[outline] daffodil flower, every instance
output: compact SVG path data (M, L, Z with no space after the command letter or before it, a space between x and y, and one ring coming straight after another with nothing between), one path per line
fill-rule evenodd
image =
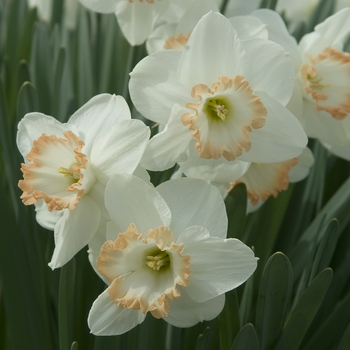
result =
M195 0L189 5L177 23L167 22L156 27L149 36L149 37L146 43L147 50L149 54L160 50L169 49L173 49L184 50L191 33L194 28L203 15L211 11L216 12L220 12L214 0ZM241 41L242 40L253 38L262 38L267 39L268 34L262 21L253 16L237 16L229 18Z
M246 185L248 202L247 212L252 212L258 209L268 198L272 196L276 198L281 191L285 191L289 187L289 183L299 182L308 176L310 169L313 164L314 160L312 153L309 148L306 148L300 156L282 162L274 163L251 163L248 169L242 177L230 183L229 191L239 183L243 183Z
M314 32L305 35L300 41L299 46L289 34L280 16L273 11L261 10L252 13L266 23L270 39L277 42L289 52L294 64L296 82L291 100L287 106L299 119L309 137L317 138L330 149L336 149L342 154L350 143L350 54L342 51L344 44L350 33L350 8L346 8L329 17L323 22L316 26Z
M282 161L298 156L306 146L307 138L299 122L285 107L291 96L294 85L294 73L291 60L281 46L267 40L255 39L240 41L230 21L218 13L209 13L202 18L194 29L184 51L176 50L166 50L155 53L143 59L132 72L129 86L132 99L137 109L147 118L166 126L164 130L151 139L144 154L142 165L151 170L163 170L172 166L175 162L186 160L189 147L193 147L191 140L195 140L195 148L200 159L225 159L230 162L236 159L248 162L275 162Z
M236 239L226 239L227 219L224 203L218 190L204 181L184 178L165 182L155 189L137 177L121 174L111 178L106 189L106 206L112 220L107 227L107 240L99 252L92 252L97 270L109 286L94 302L88 318L88 323L92 333L96 335L116 335L126 332L144 320L148 312L157 318L162 318L167 322L178 327L190 327L201 321L215 318L223 309L225 297L224 293L238 286L247 280L255 270L257 261L251 249Z
M125 37L131 45L140 45L146 40L152 29L158 17L165 12L169 5L169 0L79 0L82 4L91 10L102 13L115 13L120 27Z
M104 207L103 197L105 185L110 177L116 173L133 173L138 165L149 137L149 129L140 121L131 119L129 108L121 96L103 94L94 97L77 111L64 125L52 117L39 113L29 113L18 124L17 145L25 161L21 168L24 179L19 181L19 186L23 192L21 199L25 205L36 204L37 220L43 226L49 229L54 229L55 237L55 248L52 259L49 265L53 268L61 267L68 261L82 248L89 243L98 230Z

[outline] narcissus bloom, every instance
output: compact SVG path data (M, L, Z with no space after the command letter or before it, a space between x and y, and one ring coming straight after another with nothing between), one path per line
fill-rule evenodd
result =
M82 4L91 10L102 13L115 13L120 27L124 35L131 45L137 45L141 44L146 40L152 29L158 17L165 12L169 5L169 0L79 0Z
M167 22L156 27L150 35L146 43L147 50L149 54L160 50L169 49L185 49L188 40L192 31L202 16L211 11L220 12L214 0L195 0L189 5L184 13L177 23ZM237 16L229 18L229 19L237 32L239 38L242 40L253 38L262 38L267 39L268 34L264 24L258 18L251 16Z
M95 301L89 314L88 323L93 335L115 335L124 333L143 321L149 311L155 318L160 318L177 327L189 327L199 322L215 318L221 311L224 305L225 297L224 293L238 286L248 279L256 268L257 261L251 249L236 239L226 239L227 219L224 203L218 190L204 181L184 178L170 181L162 184L155 189L136 177L122 174L111 178L106 189L106 206L112 220L107 227L107 240L100 252L90 251L95 258L96 269L109 286Z
M248 212L256 211L270 196L276 197L282 191L287 190L289 184L303 180L309 173L310 169L313 164L314 160L312 153L309 148L306 148L300 156L286 161L275 163L251 163L245 174L240 178L230 183L230 190L238 184L242 183L246 184L248 201Z
M170 50L157 52L143 59L135 68L131 74L130 85L130 94L137 109L147 118L166 126L164 130L151 139L147 147L142 163L149 170L163 170L170 167L177 161L184 161L188 156L188 148L194 146L190 141L194 139L198 157L202 159L223 159L230 161L237 159L248 162L272 162L283 161L299 155L307 144L307 138L299 122L285 107L291 96L294 84L294 73L292 63L288 55L281 46L267 40L260 39L240 40L231 22L219 13L209 13L202 18L194 29L184 51Z
M282 19L274 11L262 10L257 11L252 14L258 16L267 26L269 33L269 38L284 46L292 57L295 69L296 82L293 95L287 107L298 117L309 137L317 138L331 149L340 150L349 146L350 142L350 54L342 51L345 43L350 33L350 7L340 11L315 27L315 31L304 36L298 45L295 40L289 35Z
M36 204L37 220L42 226L55 231L55 248L50 266L54 268L60 267L68 261L82 248L89 243L97 231L100 224L101 214L104 209L103 195L105 186L110 176L116 173L133 173L138 165L149 137L149 130L140 120L131 120L130 112L126 102L121 96L102 94L94 97L77 111L67 123L63 124L51 117L40 113L29 113L18 124L17 145L25 161L21 168L24 179L19 181L19 186L23 192L21 199L25 205Z

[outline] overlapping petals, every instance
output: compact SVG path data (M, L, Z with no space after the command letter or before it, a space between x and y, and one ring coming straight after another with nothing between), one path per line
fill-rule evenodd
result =
M94 237L100 224L101 215L106 216L103 199L105 186L110 176L117 172L133 173L137 167L149 137L149 129L141 122L137 120L131 120L129 109L123 97L105 94L96 96L78 110L66 124L62 124L53 118L39 113L28 113L18 125L17 145L26 163L21 165L24 179L19 182L19 186L23 191L22 199L25 205L36 204L38 222L45 227L55 231L55 249L50 266L54 268L62 266L69 260Z
M251 250L238 240L232 239L225 239L227 227L227 218L220 193L212 186L201 180L181 179L168 181L155 189L136 177L128 175L116 175L110 179L106 189L106 206L113 221L108 225L107 242L103 245L99 256L91 260L96 262L96 268L110 286L94 303L90 312L88 323L93 333L101 335L121 334L143 321L146 312L180 327L188 327L204 320L209 320L217 316L223 308L225 292L242 284L255 270L257 261ZM184 323L178 322L182 314ZM141 212L141 207L147 209L146 213Z
M272 162L283 161L299 155L306 145L307 138L299 122L285 107L292 95L294 83L292 62L285 51L278 45L263 39L255 39L240 41L235 30L230 22L218 13L209 13L200 20L191 35L184 53L174 50L167 52L158 52L146 58L139 63L131 74L130 91L133 102L142 114L150 119L166 124L164 130L151 140L141 163L150 170L162 170L187 159L189 153L188 148L193 146L186 134L197 141L198 158L235 160ZM170 150L164 160L162 144ZM181 129L180 122L188 129ZM174 105L180 106L174 113ZM185 111L181 116L180 107Z

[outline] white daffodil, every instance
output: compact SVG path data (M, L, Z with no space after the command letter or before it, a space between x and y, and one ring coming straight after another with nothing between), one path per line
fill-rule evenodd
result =
M91 10L101 13L115 13L120 27L125 37L131 45L140 45L146 40L159 16L166 11L169 5L169 0L79 0L82 4Z
M147 50L149 54L164 49L177 49L184 50L191 33L194 28L203 15L211 11L216 12L220 12L214 0L195 0L189 5L184 13L177 23L165 23L157 27L150 35L146 43ZM253 38L263 38L267 39L268 34L262 21L252 16L237 16L229 18L238 35L241 40Z
M109 286L95 301L89 314L88 323L92 333L96 335L116 335L126 332L144 320L149 311L155 318L162 318L167 322L178 327L190 327L201 321L215 318L223 309L225 297L224 293L238 286L247 280L255 270L257 261L251 249L236 239L226 239L227 227L227 218L224 203L218 190L204 181L184 178L165 182L155 189L138 178L131 175L120 174L111 178L107 185L105 200L112 221L107 225L107 240L99 252L92 252L97 269Z
M247 189L248 205L248 212L256 211L270 196L277 197L280 192L286 190L290 183L298 182L308 176L310 169L313 164L314 160L312 153L309 148L306 148L300 156L283 162L273 163L251 163L250 167L241 178L230 183L229 191L239 183L244 183Z
M64 125L52 117L39 113L29 113L18 124L17 143L18 147L25 160L21 168L24 179L19 181L19 186L23 192L21 199L25 205L36 204L37 220L43 226L49 229L54 229L55 237L55 248L50 265L53 268L61 267L92 239L98 229L104 206L103 198L105 185L110 177L116 173L133 173L136 169L149 137L149 130L140 120L131 120L130 112L126 102L121 96L103 94L94 97L77 111Z
M148 170L163 170L170 167L177 161L185 161L188 156L188 147L196 147L199 159L224 159L231 161L237 159L249 162L275 162L282 161L298 156L306 146L307 138L299 122L285 107L291 96L294 84L294 73L291 60L281 46L267 40L255 39L240 41L230 21L218 13L209 13L200 20L191 35L185 50L164 50L153 54L140 61L131 74L130 85L130 94L137 109L147 118L166 126L164 130L151 139L145 152L142 163ZM196 141L193 146L192 139Z
M293 95L287 107L296 115L301 122L308 136L317 139L333 148L340 148L347 147L350 143L350 54L342 51L344 44L350 33L350 7L340 11L315 27L315 31L304 36L298 45L294 39L290 36L281 18L274 11L260 10L252 13L266 23L269 34L269 38L284 46L291 56L295 67L296 82Z

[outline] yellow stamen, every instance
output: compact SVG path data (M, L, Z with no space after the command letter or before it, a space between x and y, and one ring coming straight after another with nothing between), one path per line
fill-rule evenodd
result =
M226 108L224 104L220 105L216 99L209 99L206 103L207 108L213 110L216 114L221 120L225 121L227 115L229 111Z
M148 266L154 270L157 271L155 270L159 271L162 266L169 265L170 261L169 255L165 252L162 252L155 256L147 256L147 259L151 261L146 262L147 266Z
M80 173L74 170L73 167L77 167L74 165L69 169L62 167L60 167L57 171L65 176L69 176L71 177L75 180L79 180L80 178Z

